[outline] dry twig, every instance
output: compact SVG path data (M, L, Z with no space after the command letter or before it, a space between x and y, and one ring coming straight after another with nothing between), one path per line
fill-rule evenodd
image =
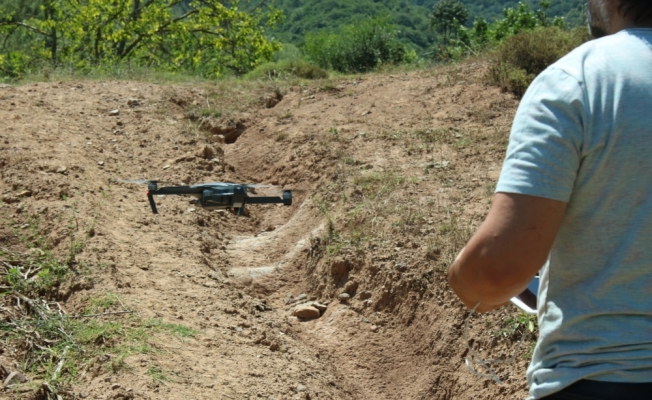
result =
M82 315L66 316L69 318L81 318L92 317L110 315L127 314L135 312L133 311L119 311L115 312L110 312L95 314Z

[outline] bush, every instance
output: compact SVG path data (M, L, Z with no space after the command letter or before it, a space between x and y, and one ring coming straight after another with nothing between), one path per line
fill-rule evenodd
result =
M300 60L304 58L303 54L299 48L292 44L288 43L283 43L281 49L275 53L273 57L273 61L276 62L286 60Z
M323 68L330 69L345 73L367 72L376 68L382 64L400 64L416 58L416 53L407 51L404 45L397 39L397 32L387 17L362 20L357 23L345 26L339 34L323 31L315 34L309 33L306 37L306 42L304 50L309 60Z
M590 38L586 28L579 28L569 31L552 25L552 27L540 28L530 31L524 31L507 39L494 50L490 56L491 65L487 74L488 81L492 84L500 86L504 91L512 92L518 96L522 96L527 88L535 77L549 66Z
M328 72L319 67L302 60L294 59L271 62L260 65L246 76L251 79L280 79L292 77L307 79L323 79L328 78Z

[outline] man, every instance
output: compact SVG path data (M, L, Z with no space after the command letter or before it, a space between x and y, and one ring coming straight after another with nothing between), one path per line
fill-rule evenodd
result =
M492 206L486 219L448 271L450 285L467 307L487 312L508 303L510 298L522 292L539 269L541 279L538 302L539 339L526 375L533 399L652 399L652 175L652 0L588 0L590 32L600 39L584 44L543 72L532 84L522 100L516 115L505 160Z

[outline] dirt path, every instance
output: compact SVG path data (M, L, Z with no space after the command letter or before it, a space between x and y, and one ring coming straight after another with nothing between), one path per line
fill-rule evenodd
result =
M169 87L131 82L64 82L0 88L0 158L2 213L6 223L0 232L3 245L24 248L14 230L31 220L63 256L70 250L70 223L77 237L89 234L77 259L91 270L92 288L75 291L62 305L69 314L80 312L108 297L119 299L106 310L129 309L136 314L99 317L100 322L116 321L125 329L114 340L132 344L128 351L107 353L79 365L68 397L102 399L135 398L160 399L429 399L526 398L525 359L497 370L507 383L501 386L471 375L463 364L467 349L462 337L463 309L444 283L444 268L458 241L480 222L489 204L492 183L497 177L515 101L468 78L479 73L478 67L368 77L284 88L285 98L272 110L263 107L267 86L248 96L255 99L247 110L231 111L214 124L233 124L242 133L234 144L222 145L201 129L202 124L187 118L189 110L198 109L221 89L214 87ZM160 215L151 215L142 186L119 183L115 179L159 178L177 183L221 181L263 182L296 189L293 206L251 206L245 218L224 211L206 212L180 197L158 198ZM488 350L488 356L507 355L514 346L513 334L495 334L513 311L494 313L472 329L476 345ZM320 318L308 321L291 316L302 295L327 307ZM16 354L0 351L0 365L18 369ZM128 333L139 329L148 337L138 342ZM0 392L0 398L22 398L20 393ZM350 301L337 300L342 292L351 295ZM28 187L30 195L17 196Z

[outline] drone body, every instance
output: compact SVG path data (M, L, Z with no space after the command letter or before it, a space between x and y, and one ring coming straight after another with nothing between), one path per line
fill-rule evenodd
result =
M190 195L196 197L195 204L208 210L225 209L233 209L239 215L243 215L245 204L282 204L288 206L292 205L292 192L288 190L283 191L282 197L268 197L248 196L247 191L258 187L269 187L265 185L239 184L218 182L201 184L190 186L175 186L159 188L158 181L153 181L131 180L132 181L121 181L127 183L146 183L148 187L147 195L151 209L154 214L159 214L154 199L153 195Z

